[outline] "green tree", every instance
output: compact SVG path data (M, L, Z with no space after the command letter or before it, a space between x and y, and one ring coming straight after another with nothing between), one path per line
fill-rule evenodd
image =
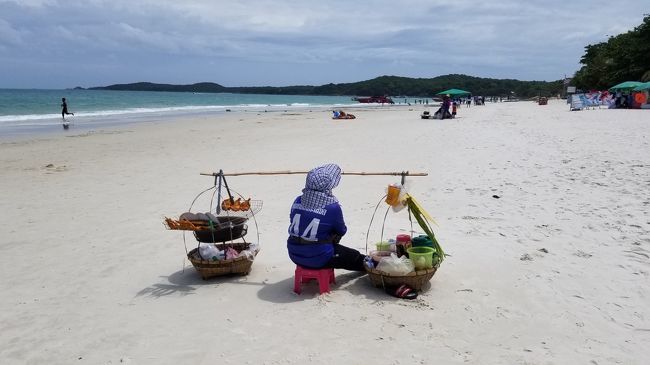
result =
M577 87L583 89L605 89L621 82L641 80L650 78L650 15L645 15L642 24L625 33L610 37L607 41L585 46L585 52L580 61L583 66L577 71L574 77L574 82Z

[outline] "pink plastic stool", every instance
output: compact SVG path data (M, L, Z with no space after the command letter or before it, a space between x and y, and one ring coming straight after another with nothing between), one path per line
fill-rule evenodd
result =
M330 292L330 283L335 283L334 269L330 268L318 269L310 269L302 267L297 264L295 271L294 290L297 294L301 294L301 284L308 281L312 279L318 279L320 295L326 292Z

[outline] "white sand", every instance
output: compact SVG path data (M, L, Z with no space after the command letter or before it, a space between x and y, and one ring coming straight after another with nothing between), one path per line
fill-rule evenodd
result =
M201 118L173 123L148 124L85 133L74 131L33 140L0 144L0 359L0 364L416 364L646 364L650 355L650 112L633 110L588 110L571 113L562 101L553 101L546 107L527 102L494 104L460 109L458 120L420 120L421 106L356 109L357 120L332 121L328 110L293 113L233 113L221 118ZM164 229L162 219L185 211L196 194L212 185L212 178L198 175L204 171L306 170L324 162L337 162L346 171L427 171L428 178L411 178L413 194L438 221L437 234L449 256L417 301L398 300L371 286L369 278L338 269L333 293L319 296L313 283L299 296L292 293L294 266L288 258L285 247L289 205L302 188L305 176L231 177L230 185L243 194L265 202L258 219L262 249L249 276L202 281L187 259L181 233ZM344 177L335 192L342 203L349 231L343 242L363 251L371 213L392 177ZM404 213L389 215L386 232L390 237L409 227ZM380 224L372 226L370 242L379 241Z

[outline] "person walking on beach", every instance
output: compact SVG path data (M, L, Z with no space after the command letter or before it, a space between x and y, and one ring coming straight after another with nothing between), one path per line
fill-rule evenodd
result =
M290 224L288 231L287 247L290 259L297 265L311 269L332 268L344 269L354 271L365 271L364 264L365 255L356 250L339 244L342 237L346 234L347 230L341 207L336 197L332 195L332 190L339 184L341 176L341 168L335 164L325 164L312 169L307 175L305 187L302 191L302 194L295 199L290 210Z
M442 115L440 119L451 118L450 110L451 104L451 99L449 94L447 94L443 96L442 109Z
M62 105L61 103L62 110L61 115L62 113L62 119L65 119L65 115L73 115L74 117L74 113L72 113L68 112L66 99L64 98L62 98Z

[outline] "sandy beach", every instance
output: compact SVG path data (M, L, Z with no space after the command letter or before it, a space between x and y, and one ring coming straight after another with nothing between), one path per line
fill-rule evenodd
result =
M334 121L328 109L267 113L233 113L86 131L74 131L0 143L0 222L0 364L379 364L646 364L650 353L650 112L642 110L585 110L571 113L564 101L552 100L546 107L530 102L498 103L460 108L457 120L422 120L419 116L426 106L393 106L353 109L357 119ZM338 163L344 171L422 171L430 176L410 178L411 192L437 221L436 235L449 256L416 301L399 300L372 286L368 276L338 270L332 293L319 296L316 284L306 285L301 296L293 293L293 266L285 250L290 205L304 186L304 175L229 177L230 187L265 204L248 236L262 246L250 274L203 281L187 259L182 233L165 229L162 218L186 212L195 195L212 185L214 180L199 173L217 171L306 170L326 162ZM364 251L371 215L386 186L399 178L344 176L334 193L341 202L349 231L341 243ZM384 233L390 238L409 229L408 216L403 212L388 215ZM369 243L381 240L381 223L370 226ZM195 240L188 236L187 249L197 246Z

